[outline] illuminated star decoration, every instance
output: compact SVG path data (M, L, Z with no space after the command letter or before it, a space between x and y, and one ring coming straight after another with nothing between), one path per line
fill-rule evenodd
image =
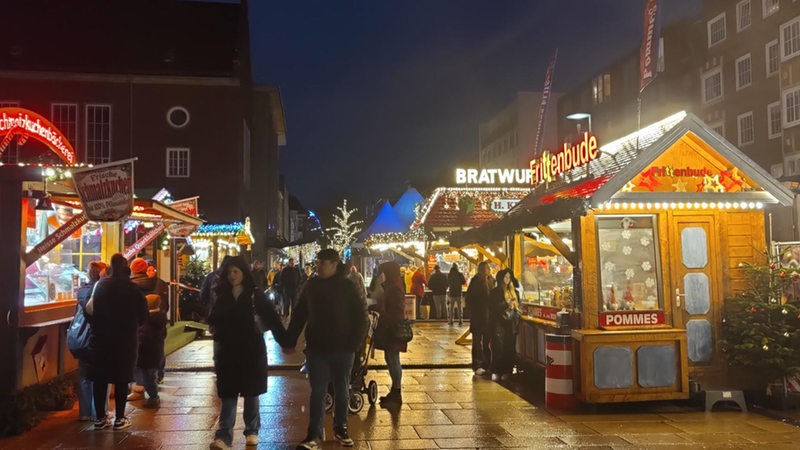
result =
M675 188L675 192L687 192L686 189L686 184L682 179L678 179L678 181L676 182L671 185Z
M703 180L703 192L725 192L725 186L722 185L720 181L720 174L716 174L712 176L704 175Z
M625 184L625 185L621 190L621 192L632 192L633 190L636 186L632 181L630 181Z
M742 190L749 189L750 186L739 173L738 168L734 167L731 169L727 170L720 173L721 182L725 188L725 192L733 192L734 188L738 186Z
M638 186L642 187L646 187L649 191L653 192L657 186L659 186L661 183L655 179L655 168L652 167L646 171L645 171L640 174L641 178L639 182L638 181Z

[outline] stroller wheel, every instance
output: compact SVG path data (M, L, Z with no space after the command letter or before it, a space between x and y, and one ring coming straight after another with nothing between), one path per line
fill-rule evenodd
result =
M376 381L372 380L368 383L368 392L367 390L368 400L370 404L371 405L375 405L377 400L378 394L378 387Z
M330 412L333 406L334 400L332 394L328 392L328 393L325 394L324 400L325 410L326 412Z
M349 402L349 405L348 405L350 413L356 414L362 410L364 404L364 400L362 395L359 391L351 390Z

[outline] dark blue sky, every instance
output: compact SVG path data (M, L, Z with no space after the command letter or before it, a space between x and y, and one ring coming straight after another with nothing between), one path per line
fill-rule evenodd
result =
M556 47L560 48L553 89L564 92L589 77L597 70L640 45L644 0L604 0L496 1L484 0L302 1L249 1L251 21L252 61L256 82L280 86L286 115L288 144L281 152L281 166L290 191L308 208L324 210L346 198L357 205L383 197L399 197L407 181L422 186L444 171L451 171L459 161L477 157L477 126L509 103L517 91L540 91L547 62ZM661 0L664 24L680 16L693 15L699 10L699 1Z

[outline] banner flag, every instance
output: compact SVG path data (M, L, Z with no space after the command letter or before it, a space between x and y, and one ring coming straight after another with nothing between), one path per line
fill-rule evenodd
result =
M175 210L193 217L198 217L198 196L174 201L168 204L169 207ZM170 224L167 229L170 237L187 237L197 230L198 226L192 224L181 223L177 224Z
M123 255L126 259L130 260L136 256L142 249L154 240L164 231L165 227L163 223L157 223L154 227L149 230L133 244L124 250Z
M73 178L76 190L81 201L83 211L90 220L111 222L120 220L132 214L133 210L133 187L134 183L133 162L137 159L133 158L83 169L78 169L73 172Z
M544 82L544 86L542 90L542 96L539 111L539 119L536 132L533 151L533 155L534 159L540 154L543 137L542 137L546 114L551 92L554 70L558 52L557 48L547 66Z
M654 80L658 72L657 67L659 59L660 25L661 27L658 0L646 0L643 22L643 34L640 52L640 93Z

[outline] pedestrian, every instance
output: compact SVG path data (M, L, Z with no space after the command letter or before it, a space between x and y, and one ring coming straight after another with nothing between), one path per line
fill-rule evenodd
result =
M402 368L399 353L407 351L407 343L398 341L393 334L398 323L404 320L404 295L399 265L394 262L386 262L379 266L378 282L383 286L383 292L376 305L370 307L380 314L374 336L375 347L384 351L384 356L391 379L391 386L389 394L380 398L381 406L387 406L393 404L398 405L402 403L401 389L402 385Z
M448 274L448 302L449 306L448 311L448 321L450 325L453 325L455 318L455 313L458 309L458 324L463 326L463 312L462 295L463 285L467 282L464 276L460 271L457 264L454 263L451 268Z
M209 272L204 279L201 284L199 296L200 307L203 311L202 316L202 321L206 322L216 300L215 288L219 279L222 268L233 257L226 254L217 270Z
M272 333L276 341L283 347L289 347L286 332L273 306L256 286L248 266L242 257L231 257L221 268L215 291L217 299L209 316L209 323L214 341L214 360L217 394L221 400L221 409L218 428L213 443L209 446L213 450L228 450L232 445L238 397L244 397L243 420L247 447L258 445L258 434L260 427L259 396L267 391L267 356L263 332L259 322Z
M508 380L513 369L515 357L516 331L512 311L519 311L519 300L516 289L516 282L510 269L503 269L497 272L497 286L491 291L489 301L489 320L492 333L491 341L492 357L491 364L492 380Z
M267 276L266 272L263 268L263 263L259 260L255 260L252 264L252 277L254 281L255 285L261 292L265 292L267 288Z
M159 308L163 312L165 317L169 310L169 285L165 282L156 276L155 268L151 263L142 258L136 258L131 261L130 267L131 273L131 280L142 292L146 296L150 294L155 294L159 296ZM135 372L137 385L134 385L130 394L127 399L129 401L139 400L144 398L144 385L140 383L139 372ZM163 380L165 372L166 355L163 355L157 367L157 382L160 384ZM193 310L191 314L196 314Z
M347 276L354 284L359 295L365 300L367 295L364 279L361 273L359 273L357 267L351 262L353 261L348 261L347 266L348 267Z
M404 283L405 294L411 294L411 289L413 276L416 268L412 265L408 265L403 272L401 269L401 273L403 277Z
M447 317L446 304L446 297L448 285L447 275L441 272L440 266L438 264L434 266L434 271L429 280L428 286L432 291L434 311L433 317L437 319L444 319Z
M307 348L307 366L311 390L309 405L309 424L306 438L298 445L297 449L318 449L322 444L324 412L324 397L332 379L334 394L334 438L342 446L353 446L354 442L348 435L348 412L351 371L356 351L366 336L368 325L365 301L359 296L353 284L342 274L338 274L339 255L336 250L328 248L320 251L316 257L317 276L309 279L299 296L296 308L292 316L288 331L291 342L295 344L304 325Z
M161 298L156 294L145 294L148 305L148 316L146 321L139 329L139 343L138 356L136 364L136 381L142 390L136 390L136 385L126 400L131 401L143 399L145 391L148 397L143 404L143 408L157 408L160 404L160 398L158 392L158 372L164 357L164 345L167 332L167 315L161 308Z
M415 295L416 305L416 318L420 320L423 316L421 311L422 301L425 295L425 286L427 286L428 281L425 276L423 267L419 267L414 272L411 278L411 294Z
M93 383L88 376L88 371L91 363L89 358L78 358L79 387L78 393L79 409L79 420L84 421L94 421L97 416L95 412L93 398ZM81 308L85 309L94 287L104 274L107 266L104 262L98 261L92 261L89 265L87 272L88 281L81 286L77 293L77 304L76 308Z
M147 319L148 311L144 295L129 278L130 271L127 260L122 254L117 253L112 256L110 266L107 270L108 277L98 281L93 293L87 304L86 311L91 317L90 321L92 328L92 344L95 354L88 372L89 377L93 382L93 391L96 419L94 425L95 430L104 429L112 426L110 418L99 416L105 412L108 392L106 384L114 384L115 409L116 414L112 427L116 430L130 428L131 422L125 415L126 398L129 384L134 378L134 372L138 351L138 329Z
M288 262L288 265L281 270L279 278L279 283L282 289L284 306L283 310L284 316L289 315L296 302L297 291L299 286L300 286L301 276L299 269L295 265L295 260L291 257Z
M272 287L276 287L277 282L279 281L278 278L281 270L281 266L280 262L275 260L271 269L267 274L267 286Z
M489 309L490 277L488 263L484 261L478 264L477 272L471 279L465 296L466 306L470 314L470 324L469 328L472 335L472 368L476 376L484 375L490 369L491 359L491 351L490 346L491 334L488 329L489 317Z

